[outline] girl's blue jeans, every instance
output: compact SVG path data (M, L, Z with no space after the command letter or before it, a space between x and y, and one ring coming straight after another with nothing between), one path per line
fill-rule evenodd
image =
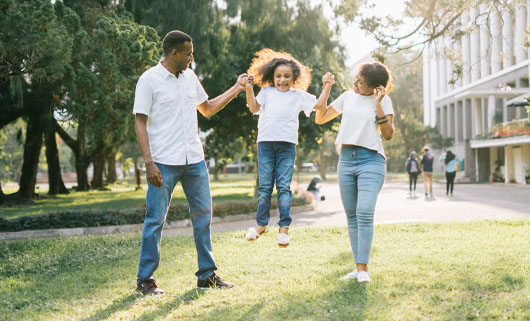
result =
M384 157L375 151L361 147L348 145L342 145L338 168L338 178L342 202L347 216L348 229L351 247L353 252L355 263L360 264L368 264L372 243L374 227L373 222L375 206L378 194L383 184L386 173L386 161Z
M276 183L278 206L280 214L280 219L278 223L279 227L286 227L290 226L292 220L290 213L292 194L290 189L294 168L294 164L296 153L296 144L285 142L258 142L258 174L259 178L258 199L258 205L256 217L258 226L268 226L270 215L271 200L274 184Z
M162 187L158 188L148 182L148 189L146 199L146 215L143 229L137 283L153 278L154 271L158 268L160 261L160 246L162 229L176 184L180 181L189 204L195 244L198 257L198 264L199 268L195 275L200 279L206 279L212 275L217 268L213 258L210 234L210 226L212 214L212 204L210 192L208 171L204 160L198 163L180 166L172 166L155 163L162 175Z

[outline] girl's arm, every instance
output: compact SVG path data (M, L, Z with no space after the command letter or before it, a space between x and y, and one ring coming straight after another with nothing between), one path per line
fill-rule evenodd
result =
M378 119L377 121L382 135L385 140L390 140L392 137L394 132L393 117L395 117L391 114L385 115L381 105L381 102L385 95L385 89L382 85L376 88L376 94L377 96L375 101L376 109L376 114Z
M249 75L247 79L246 86L245 88L247 105L251 113L253 114L257 113L260 109L260 106L255 97L254 91L253 88L253 76Z
M322 92L317 101L314 107L315 111L316 109L315 123L320 125L325 123L331 120L340 114L331 107L332 106L327 107L327 102L332 86L334 83L334 76L329 72L324 75L322 79L324 86Z

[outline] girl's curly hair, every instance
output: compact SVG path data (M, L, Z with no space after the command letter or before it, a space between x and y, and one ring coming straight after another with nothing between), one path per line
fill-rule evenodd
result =
M257 52L247 72L248 74L253 76L255 82L259 87L272 86L274 85L274 72L276 68L281 65L288 65L292 67L293 75L293 88L297 88L306 91L311 83L311 68L304 65L297 60L288 53L284 52L277 52L269 48L265 48Z

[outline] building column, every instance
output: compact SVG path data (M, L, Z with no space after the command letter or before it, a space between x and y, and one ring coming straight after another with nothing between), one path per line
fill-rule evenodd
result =
M514 43L514 52L516 63L519 63L526 60L526 50L524 46L525 39L525 35L526 11L524 7L520 2L516 2L515 17Z
M491 56L490 60L491 64L491 74L495 73L501 70L501 63L502 59L501 54L501 46L502 34L501 30L500 18L497 11L493 10L490 14L490 21L491 41Z
M462 109L462 105L461 101L455 101L454 105L455 105L453 122L454 126L455 140L456 144L462 140L461 131L461 125L462 115L461 111Z
M423 112L423 125L430 125L431 121L430 122L431 114L431 84L430 79L431 81L430 61L431 57L430 56L430 46L427 46L424 51L422 55L423 71L423 107L424 105Z
M513 46L512 23L512 18L510 12L508 8L504 8L502 15L502 50L503 64L502 68L505 69L512 65L512 50Z
M443 52L444 47L443 43L440 38L435 40L436 46L437 68L437 74L440 80L438 88L439 95L441 94L445 94L447 91L446 67L446 59Z
M492 129L493 124L496 110L496 100L495 95L491 95L488 97L487 110L487 127L488 131Z
M469 11L463 11L461 18L461 22L464 30L463 31L462 42L461 46L462 50L462 65L463 71L462 81L464 85L469 84L471 80L470 70L471 62L470 41L470 37L468 36L469 22Z
M505 123L509 120L508 116L508 112L507 99L505 98L503 98L503 109L502 113L503 117L503 123Z
M480 77L483 78L490 74L491 54L491 49L489 41L490 40L490 36L488 28L488 16L487 12L488 8L488 5L482 2L479 7L480 13L478 24L480 28Z
M471 82L474 82L480 79L480 58L481 54L480 49L480 43L479 30L478 26L473 26L471 32L470 38L471 64ZM477 18L478 13L476 7L471 7L469 11L469 17L471 22L474 22Z
M445 46L447 52L444 56L445 63L446 67L446 92L448 92L454 89L454 84L449 82L453 80L453 63L450 57L454 55L453 52L453 46L451 40L448 36L444 36L444 48Z
M477 120L478 118L477 106L479 106L479 103L478 103L476 98L471 98L471 135L470 139L474 138L479 132L479 124Z

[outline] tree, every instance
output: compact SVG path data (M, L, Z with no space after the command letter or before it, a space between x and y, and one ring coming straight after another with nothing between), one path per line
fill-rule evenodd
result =
M0 105L3 111L0 120L0 128L23 116L28 123L27 128L22 169L19 185L19 191L13 196L25 200L30 199L34 196L34 192L38 163L38 158L43 142L43 137L46 127L41 124L47 124L46 117L51 116L50 110L54 95L61 82L64 78L68 68L72 39L58 19L54 5L44 0L30 2L26 1L2 0L0 4L2 8L0 15L0 26L3 31L0 36L1 49L0 56ZM51 157L49 163L58 166ZM57 183L60 184L60 171Z
M73 78L64 95L63 107L71 117L70 121L77 127L77 138L71 137L62 127L56 128L63 139L72 149L76 157L76 171L78 175L78 190L87 190L89 186L86 172L91 160L94 164L94 174L91 188L103 188L102 176L105 161L109 155L115 155L132 128L133 117L131 111L133 103L135 86L138 78L147 67L155 65L160 54L160 41L155 31L151 28L134 23L132 16L121 7L105 7L89 2L84 4L74 3L73 7L79 14L83 31L78 44L74 47Z

